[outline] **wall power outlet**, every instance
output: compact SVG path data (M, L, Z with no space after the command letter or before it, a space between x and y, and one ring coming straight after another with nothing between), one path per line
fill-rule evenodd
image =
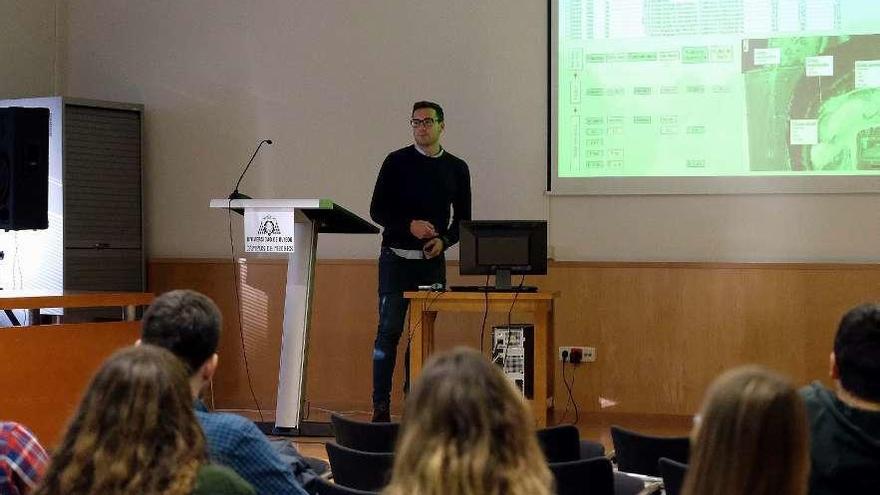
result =
M578 364L584 362L596 362L596 348L583 346L559 346L559 360L575 364Z

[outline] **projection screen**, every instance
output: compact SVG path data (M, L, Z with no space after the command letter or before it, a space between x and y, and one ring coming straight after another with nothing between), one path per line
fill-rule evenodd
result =
M550 0L550 131L549 190L557 194L630 194L826 192L880 192L880 0Z

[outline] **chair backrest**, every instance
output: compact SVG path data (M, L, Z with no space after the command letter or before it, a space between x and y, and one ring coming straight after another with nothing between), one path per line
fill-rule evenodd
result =
M570 425L550 427L537 430L537 436L539 444L546 458L548 463L554 463L574 461L581 459L579 431L576 426Z
M379 495L379 492L359 490L328 482L322 478L317 478L314 483L314 495Z
M393 463L393 453L378 453L361 451L341 446L331 442L327 442L326 447L335 483L351 488L370 491L380 491L390 480L390 476Z
M612 463L606 458L600 457L598 458L584 459L566 462L550 463L549 467L556 481L556 495L580 495L586 493L592 495L615 495Z
M679 495L688 469L688 465L662 456L658 461L658 465L661 476L663 478L664 488L666 495Z
M337 444L361 451L372 452L393 452L399 429L399 423L377 423L356 421L336 414L331 414L331 422Z
M658 463L660 456L684 463L688 462L690 443L688 437L660 437L642 434L615 426L611 426L611 434L615 451L618 468L621 471L653 476L659 476Z

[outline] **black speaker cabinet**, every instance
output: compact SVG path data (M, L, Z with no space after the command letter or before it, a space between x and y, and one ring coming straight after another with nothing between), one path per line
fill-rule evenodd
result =
M31 108L12 107L0 109L0 230L35 230L48 228L48 198L49 110L45 108Z

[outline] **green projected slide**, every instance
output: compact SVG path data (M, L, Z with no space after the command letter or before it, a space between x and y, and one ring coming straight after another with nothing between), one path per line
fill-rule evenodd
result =
M880 175L880 33L880 0L559 0L557 7L555 178L847 175Z

